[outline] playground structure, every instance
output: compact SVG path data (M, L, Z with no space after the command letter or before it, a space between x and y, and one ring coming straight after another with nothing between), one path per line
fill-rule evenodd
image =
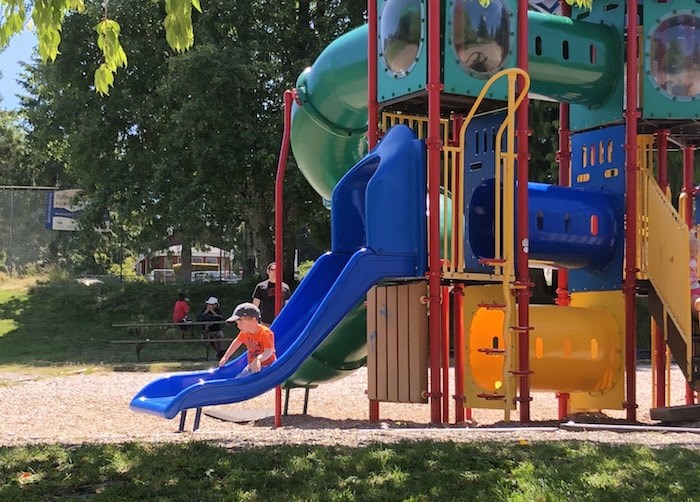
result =
M627 2L595 0L591 11L561 6L562 15L535 12L516 0L492 0L485 9L475 0L369 0L369 25L351 31L328 46L285 96L287 110L277 183L277 264L280 269L283 183L289 140L297 163L311 185L331 206L332 250L318 260L273 324L279 361L259 374L235 379L245 364L243 356L221 369L176 375L150 383L134 397L131 408L170 418L187 409L245 400L279 386L311 388L368 364L370 419L378 420L380 402L429 402L431 423L449 422L450 399L454 399L455 422L463 422L475 408L503 409L506 421L517 408L520 422L529 422L531 391L554 392L560 400L560 418L575 410L625 409L628 420L636 420L636 296L647 291L653 329L655 407L664 407L669 393L665 380L670 351L687 380L686 403L692 404L700 387L700 338L691 307L689 270L693 193L694 148L700 139L700 19L691 0ZM560 186L528 182L528 101L539 97L560 102ZM541 263L558 268L557 305L530 305L530 267ZM668 198L668 143L682 148L684 181L678 212ZM447 396L451 344L454 350L455 396Z

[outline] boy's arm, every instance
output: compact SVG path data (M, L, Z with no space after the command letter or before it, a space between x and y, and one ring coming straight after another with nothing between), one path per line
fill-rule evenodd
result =
M226 364L226 363L235 352L242 344L242 343L237 336L231 343L221 358L219 362L219 367L221 367Z

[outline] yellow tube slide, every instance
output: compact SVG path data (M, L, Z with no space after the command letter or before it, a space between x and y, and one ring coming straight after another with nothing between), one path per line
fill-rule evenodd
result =
M533 328L530 334L531 389L537 391L602 393L612 388L622 362L620 328L612 315L605 310L575 307L562 307L546 305L532 305L530 309L530 324ZM473 318L470 329L467 359L471 367L472 376L478 385L488 392L498 392L502 386L505 343L503 339L504 314L502 310L479 308Z

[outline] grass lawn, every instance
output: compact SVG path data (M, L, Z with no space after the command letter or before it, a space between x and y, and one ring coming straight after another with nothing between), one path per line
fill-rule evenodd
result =
M78 367L87 371L116 370L153 371L195 369L205 366L206 349L198 344L149 345L141 351L143 363L136 363L135 346L110 344L110 340L135 338L123 328L112 328L113 323L158 322L170 322L173 305L182 286L139 283L101 283L85 285L75 281L46 282L5 280L0 285L0 371L28 369L49 374L72 372ZM237 303L251 299L253 284L228 284L206 283L188 285L186 289L193 317L209 296L217 296L225 314L229 314ZM232 328L228 328L227 335L233 335Z
M231 449L200 442L158 445L146 444L100 445L69 447L54 446L0 449L0 499L5 500L79 500L96 495L101 500L243 500L256 501L279 500L378 500L453 501L457 500L512 501L681 501L700 500L700 452L675 448L653 449L641 446L608 446L580 442L524 443L436 443L423 441L387 445L373 444L363 448L287 446Z
M642 501L700 501L700 448L652 448L636 445L608 445L585 442L485 442L459 443L422 441L393 444L371 444L363 448L307 446L283 446L236 449L199 441L177 444L130 443L114 445L48 445L0 448L0 500L180 500L184 501L233 500L381 500L450 501L454 500L517 501ZM152 371L192 369L208 365L199 349L146 347L142 355L151 362L135 363L134 349L113 346L108 341L127 336L111 323L168 319L178 287L146 284L98 284L87 286L73 282L0 284L0 371L18 371L36 374L68 374L78 371ZM188 292L194 310L210 295L218 295L225 311L249 297L253 285L193 285Z

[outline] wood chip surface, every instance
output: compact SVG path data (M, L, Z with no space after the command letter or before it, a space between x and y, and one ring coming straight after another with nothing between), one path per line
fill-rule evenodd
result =
M368 401L366 397L367 373L364 368L344 379L311 389L307 416L302 414L304 390L292 389L288 415L282 417L282 427L275 428L272 416L243 424L219 420L203 415L199 430L193 433L194 409L188 413L185 432L178 433L179 417L171 420L131 411L128 403L143 386L164 374L128 372L80 373L62 377L42 378L28 374L0 373L0 447L33 444L71 444L96 443L209 441L231 447L260 446L279 444L303 444L362 446L374 442L393 442L403 440L424 440L464 442L485 440L508 441L541 441L576 440L615 443L637 443L655 446L672 445L700 448L700 434L657 432L564 431L558 427L556 398L553 394L534 393L531 408L532 425L520 427L517 410L511 413L512 423L503 423L503 411L474 410L474 421L468 424L454 425L454 401L450 402L450 425L430 425L430 405L380 403L380 423L369 423ZM637 372L637 424L657 424L648 417L651 400L651 368L642 365ZM216 407L222 411L274 409L274 393L270 392L249 401ZM625 412L620 410L569 418L575 421L614 424L624 423ZM672 404L685 404L685 383L679 369L672 370ZM699 422L677 425L700 428Z

